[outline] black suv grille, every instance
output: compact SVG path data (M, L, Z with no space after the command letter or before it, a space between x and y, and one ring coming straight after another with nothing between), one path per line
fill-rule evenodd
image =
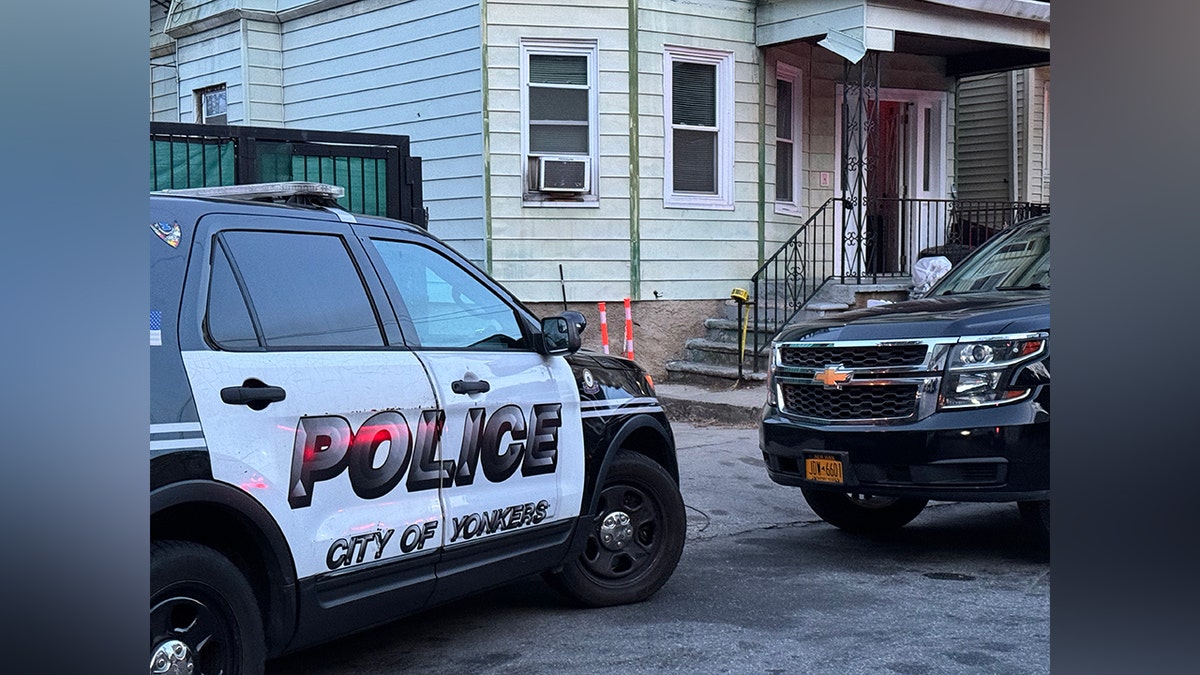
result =
M828 389L822 386L783 384L782 389L784 408L789 413L821 419L842 420L892 419L909 417L915 413L918 389L917 385L848 386L841 389Z
M781 362L783 366L821 368L833 364L840 364L847 368L877 368L921 365L925 359L927 347L921 343L916 345L845 347L783 347L780 354Z

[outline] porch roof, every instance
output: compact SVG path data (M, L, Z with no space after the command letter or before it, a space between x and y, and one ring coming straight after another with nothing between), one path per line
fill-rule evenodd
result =
M1034 0L766 0L758 6L756 14L756 41L759 47L775 46L798 41L815 42L855 63L868 50L941 57L946 60L946 75L958 76L1010 70L1048 64L1050 48L1049 2Z

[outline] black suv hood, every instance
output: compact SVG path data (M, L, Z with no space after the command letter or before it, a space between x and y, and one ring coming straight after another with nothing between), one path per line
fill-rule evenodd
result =
M846 311L826 318L786 326L775 340L782 342L791 341L900 340L906 339L1027 332L1048 330L1050 318L1050 296L1048 291L1010 291L944 296L899 302L872 308Z

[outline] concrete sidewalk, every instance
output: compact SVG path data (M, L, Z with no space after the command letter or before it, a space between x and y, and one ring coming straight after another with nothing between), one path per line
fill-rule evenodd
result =
M668 418L673 422L687 422L700 426L723 426L739 428L753 428L757 427L766 398L766 385L761 382L743 382L739 384L731 382L728 388L716 389L681 383L664 383L655 385L656 392L666 411Z

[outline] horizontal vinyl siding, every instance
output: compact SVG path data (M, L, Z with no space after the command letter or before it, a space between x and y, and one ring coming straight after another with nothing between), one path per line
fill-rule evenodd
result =
M488 23L489 106L492 244L492 274L524 301L561 301L564 292L558 276L561 263L567 301L614 301L630 295L630 254L628 60L627 3L622 0L598 0L584 4L522 0L487 1ZM597 48L599 160L598 206L567 207L527 206L523 203L520 55L521 40L550 38L596 42Z
M151 66L151 121L179 122L179 115L180 91L176 75L176 68L167 65L157 66ZM166 56L156 60L164 64L168 62Z
M179 122L179 91L175 53L173 46L165 47L174 41L162 33L166 16L166 8L151 2L150 7L150 40L152 51L157 46L165 48L158 50L160 55L150 59L150 121Z
M183 122L196 122L193 91L222 83L226 84L227 110L228 124L243 124L244 106L244 89L242 79L242 37L238 22L234 22L197 34L180 38L176 43L176 57L179 82L178 97L179 119Z
M957 165L957 197L963 199L1008 200L1011 158L1012 119L1009 98L1009 73L965 78L960 83L958 92L956 141Z
M1049 68L1039 68L1029 72L1028 79L1033 83L1031 107L1029 160L1030 174L1030 201L1040 203L1050 203L1050 168L1044 155L1046 132L1048 125L1048 116L1046 108L1046 91L1049 81Z
M708 299L728 297L730 287L743 287L757 267L758 218L759 84L760 54L754 43L755 2L740 2L648 0L640 3L639 79L641 222L641 277L644 296L656 289L669 299ZM663 73L665 44L734 52L734 210L664 209L664 124Z
M281 24L273 22L245 21L245 37L247 69L246 77L248 82L246 99L249 111L246 122L250 125L279 127L283 125L282 58L282 47Z
M429 229L477 264L483 265L485 254L483 213L482 88L480 41L480 8L477 0L363 0L285 22L282 33L283 79L283 119L287 127L409 135L411 153L422 158L424 204L429 210Z

